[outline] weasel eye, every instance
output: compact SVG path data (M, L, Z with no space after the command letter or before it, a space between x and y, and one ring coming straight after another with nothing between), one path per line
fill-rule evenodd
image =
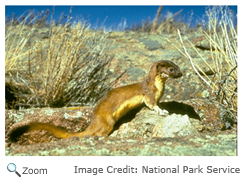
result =
M170 72L174 72L174 69L172 68L169 69Z

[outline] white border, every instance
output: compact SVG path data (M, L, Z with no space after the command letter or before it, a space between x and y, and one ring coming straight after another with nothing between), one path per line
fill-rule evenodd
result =
M245 124L244 115L245 90L244 83L245 85L245 57L244 52L245 42L245 29L246 29L243 17L246 17L244 5L243 1L235 0L233 1L229 0L217 1L207 0L206 4L202 1L193 0L179 1L174 0L170 1L142 1L143 5L158 5L163 4L168 5L212 5L216 2L216 5L238 5L238 33L239 37L238 46L239 53L238 68L239 91L238 102L238 115L239 120L238 127L238 156L234 157L201 157L172 157L168 156L164 157L117 157L119 156L109 157L100 156L92 157L85 156L77 157L61 156L53 157L15 157L5 156L4 140L5 136L4 115L4 103L3 96L1 96L2 110L1 108L2 123L0 128L1 132L0 167L1 178L20 179L23 178L27 181L33 179L37 180L61 178L63 179L70 178L68 179L93 180L103 179L112 180L108 178L123 179L128 178L132 180L139 179L152 179L158 178L162 180L168 180L185 179L193 180L211 178L214 180L220 179L227 180L246 178L246 168L244 160L245 160L245 130L244 132ZM127 164L133 167L137 167L140 173L141 166L147 165L150 166L173 167L177 165L184 166L196 167L200 165L204 167L211 165L215 167L239 167L242 173L238 174L159 174L100 174L96 175L86 174L73 174L75 165L82 167L101 167L105 169L107 166L112 165L115 167L125 167ZM97 1L93 0L87 1L50 1L45 0L41 1L10 1L11 0L3 2L6 4L1 4L1 12L5 12L5 5L18 5L21 3L21 5L39 5L57 5L58 2L64 5L86 5L111 5L112 1ZM7 172L7 163L14 162L17 166L17 172L19 167L27 166L33 168L47 168L49 172L48 175L24 175L20 178L19 178L13 173ZM139 3L139 1L134 1L114 1L115 5L135 5ZM2 28L1 40L2 44L1 50L4 51L4 29ZM2 65L1 77L2 85L4 85L4 65ZM2 52L2 64L4 61L4 52ZM5 19L3 15L1 24L4 24Z

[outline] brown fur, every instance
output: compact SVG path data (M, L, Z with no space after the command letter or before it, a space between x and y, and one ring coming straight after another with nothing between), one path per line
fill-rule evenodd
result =
M64 138L75 136L79 136L79 137L87 135L94 136L96 135L101 136L106 136L110 134L116 122L129 111L139 106L144 104L152 110L156 111L158 114L163 115L169 112L159 108L158 103L161 97L163 96L165 88L165 82L169 77L173 78L177 78L182 76L179 67L170 61L166 61L160 60L153 64L150 70L149 75L146 79L142 82L121 87L111 90L101 99L96 107L95 106L94 112L91 118L91 123L85 131L81 132L73 133L69 133L50 124L42 123L31 123L22 127L15 129L9 134L13 139L17 139L12 137L18 137L25 132L33 130L45 130L59 137Z

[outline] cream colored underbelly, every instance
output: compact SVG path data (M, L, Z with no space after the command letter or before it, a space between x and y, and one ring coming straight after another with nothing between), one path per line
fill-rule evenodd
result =
M140 95L136 96L130 99L124 101L121 105L113 114L114 120L116 121L126 114L128 112L133 109L138 107L139 106L143 103L144 96L143 95Z

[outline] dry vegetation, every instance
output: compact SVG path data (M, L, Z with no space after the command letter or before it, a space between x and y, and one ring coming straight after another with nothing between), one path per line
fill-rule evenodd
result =
M190 27L193 14L192 11L187 18L183 17L179 14L184 10L182 9L177 12L173 14L172 12L167 12L165 15L161 14L162 8L162 6L160 6L158 10L155 18L153 22L151 19L144 20L143 19L142 24L133 24L131 28L128 29L132 31L142 32L146 32L152 34L172 34L176 32L178 28L179 29L183 31L181 32L191 32L195 29Z
M237 32L235 23L234 18L232 13L229 8L223 7L215 7L207 9L206 14L207 12L208 22L206 28L202 32L208 41L209 43L209 49L214 65L209 64L205 59L199 52L191 42L189 42L192 48L194 48L203 61L208 68L213 71L214 75L213 77L206 76L206 75L198 65L194 62L184 46L182 38L180 34L179 34L184 51L186 51L182 53L188 58L189 58L193 67L197 73L206 84L213 90L213 94L211 99L217 101L227 109L236 120L237 114ZM214 69L211 67L215 67Z
M115 78L111 74L109 70L113 56L108 53L108 49L110 44L107 40L108 32L102 31L95 31L89 30L89 25L81 22L72 24L68 20L65 24L61 25L53 23L46 27L46 35L42 37L37 37L37 29L44 21L41 24L37 15L34 19L31 12L26 17L18 20L9 21L5 29L5 86L6 94L9 94L12 99L6 99L6 107L10 108L27 107L41 107L45 106L56 107L74 105L94 104L113 86L115 82L121 75Z
M113 78L109 71L110 63L113 57L107 52L110 45L107 40L108 33L104 31L91 31L86 23L79 23L71 24L68 19L65 24L63 16L58 22L46 25L45 21L49 12L35 16L31 13L27 16L20 19L13 18L7 25L5 29L5 81L7 92L11 93L17 99L7 100L7 107L30 106L49 106L53 107L60 106L92 104L98 101L112 86L119 77ZM192 65L195 70L212 91L211 99L220 103L235 117L237 116L237 32L235 22L234 15L227 7L213 7L206 10L208 21L204 21L200 28L195 29L204 35L208 41L210 46L209 50L213 61L213 65L209 64L192 43L180 35L181 40L180 47L176 47L180 50L184 48L183 54L190 59ZM154 32L158 34L173 33L179 29L183 36L189 30L189 24L179 21L181 10L173 14L169 13L164 16L160 16L161 7L160 7L155 21L154 29L152 21L143 21L142 25L134 25L130 30L142 32ZM186 49L182 41L188 41L190 45L197 53L201 58L206 66L213 71L214 76L207 76L197 64L192 59ZM46 27L48 30L47 39L43 41L36 37L35 32L38 27Z

